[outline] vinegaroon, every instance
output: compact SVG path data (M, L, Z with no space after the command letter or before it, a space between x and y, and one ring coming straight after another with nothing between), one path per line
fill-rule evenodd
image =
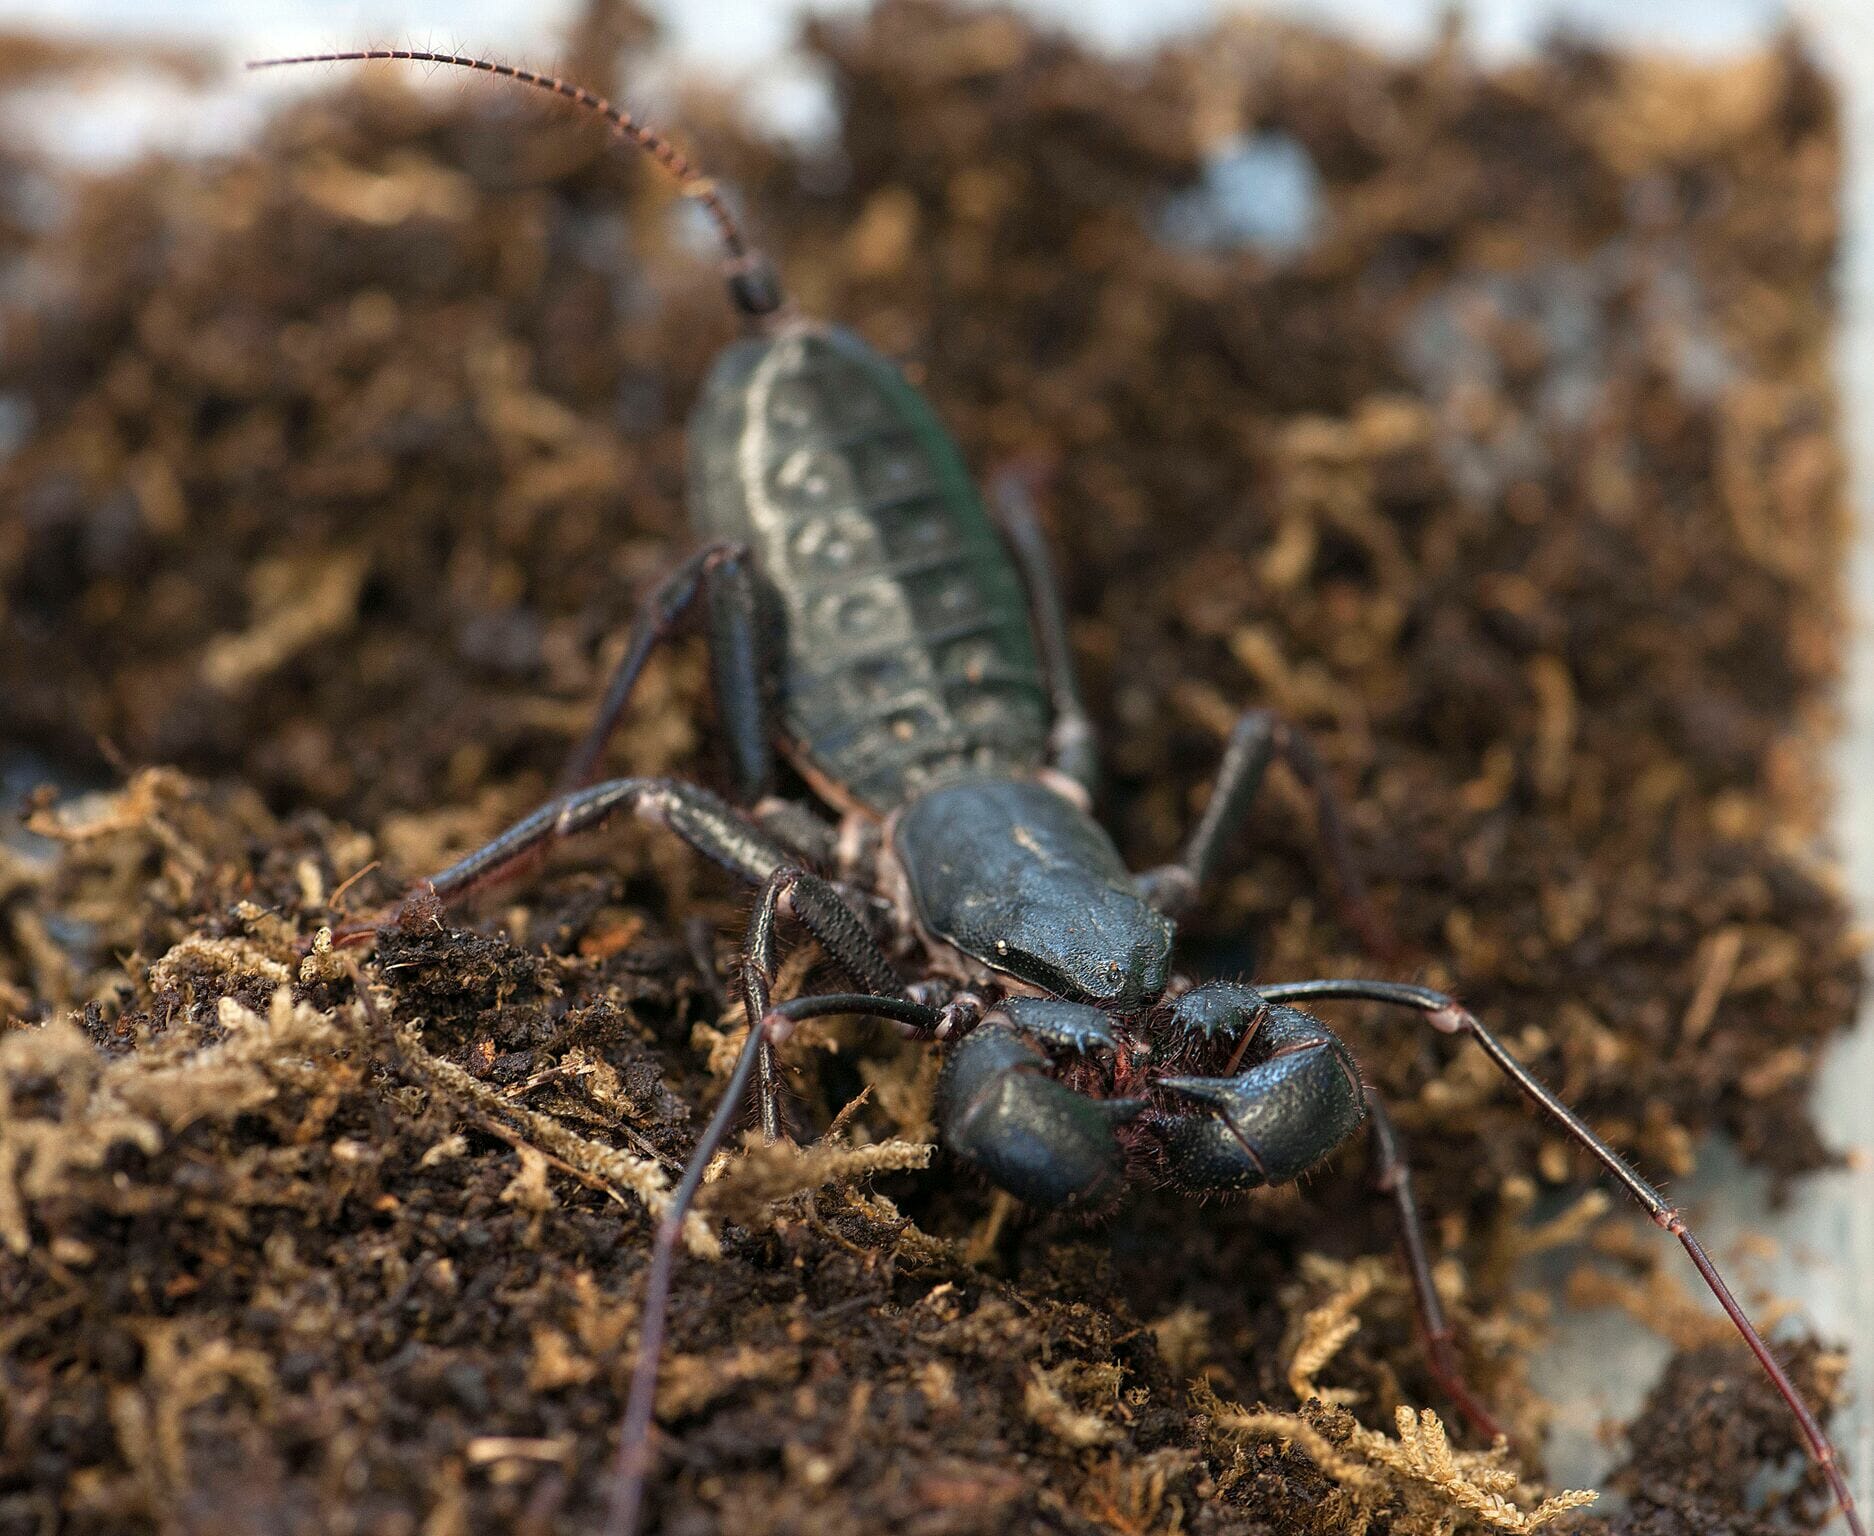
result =
M1379 1186L1394 1199L1431 1371L1458 1407L1487 1434L1496 1428L1462 1383L1399 1137L1343 1042L1299 1005L1345 998L1401 1007L1446 1035L1466 1037L1679 1242L1790 1408L1854 1535L1865 1535L1831 1443L1678 1210L1530 1072L1455 997L1418 985L1365 979L1191 984L1170 969L1176 918L1205 891L1272 760L1281 757L1316 794L1319 827L1350 920L1372 933L1326 776L1301 735L1264 710L1244 714L1229 741L1209 803L1176 863L1134 877L1090 812L1097 763L1046 547L1018 476L998 480L999 538L949 434L895 366L852 333L797 313L720 193L663 136L583 87L508 65L421 50L363 50L259 61L252 66L393 59L474 69L559 95L594 113L658 161L707 212L723 240L728 293L748 332L717 360L690 425L690 515L704 543L650 597L557 797L415 889L446 901L515 869L548 845L625 812L665 830L760 891L744 944L740 985L750 1027L727 1087L657 1227L606 1531L627 1536L638 1526L674 1258L685 1212L753 1086L766 1136L782 1134L777 1046L800 1020L830 1014L877 1015L945 1048L936 1109L943 1143L1001 1188L1035 1207L1094 1206L1135 1168L1190 1192L1240 1191L1293 1180L1368 1125ZM590 782L650 653L697 606L708 631L714 699L731 760L734 804L682 780L627 778ZM796 919L859 991L774 1000L782 916ZM839 819L764 797L777 748Z

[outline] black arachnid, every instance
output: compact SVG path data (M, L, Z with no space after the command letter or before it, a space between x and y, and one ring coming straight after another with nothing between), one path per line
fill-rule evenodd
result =
M1175 921L1207 888L1270 763L1279 756L1315 791L1322 835L1350 921L1372 935L1332 793L1304 737L1265 710L1245 713L1230 739L1209 804L1176 863L1134 876L1090 811L1097 758L1045 546L1019 475L998 477L992 522L947 431L894 365L853 333L798 313L720 195L665 138L583 87L506 65L419 50L365 50L262 61L256 66L394 58L474 69L554 93L596 113L663 165L711 216L725 246L728 293L748 332L718 358L690 424L689 508L701 546L651 596L557 797L416 889L445 902L514 869L547 845L625 812L660 827L760 891L744 944L740 986L751 1026L728 1085L657 1228L607 1532L635 1531L650 1459L650 1424L674 1259L685 1213L752 1086L768 1136L782 1134L776 1045L802 1018L871 1013L944 1047L936 1110L943 1143L1002 1189L1037 1207L1095 1206L1135 1167L1192 1193L1239 1191L1291 1181L1368 1126L1380 1185L1395 1201L1431 1370L1457 1406L1486 1433L1495 1426L1460 1378L1400 1140L1345 1045L1301 1004L1353 998L1406 1008L1442 1033L1466 1037L1680 1243L1787 1403L1855 1536L1865 1536L1832 1444L1674 1206L1545 1087L1455 998L1419 985L1370 980L1192 984L1171 969ZM701 607L733 781L730 801L681 780L637 778L590 782L647 657L692 607ZM782 916L809 931L857 991L773 1001ZM765 797L777 750L837 817Z

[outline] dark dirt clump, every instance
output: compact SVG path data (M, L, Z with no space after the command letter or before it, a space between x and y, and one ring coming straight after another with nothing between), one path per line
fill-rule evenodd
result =
M634 1342L650 1219L728 1067L740 1021L721 992L745 896L629 827L565 850L526 880L347 947L328 934L391 912L405 886L539 802L594 703L636 600L683 548L683 417L732 322L686 209L592 128L490 87L427 93L392 73L334 82L228 159L58 180L23 144L0 144L0 769L113 787L27 807L39 838L0 849L0 1531L591 1531ZM1486 72L1456 43L1406 63L1269 23L1236 23L1141 61L1106 61L1004 14L901 1L811 34L844 108L838 145L800 154L764 144L723 100L692 92L679 136L737 189L804 306L847 322L905 364L982 467L1036 463L1109 772L1100 810L1135 867L1176 848L1238 709L1267 703L1306 725L1350 802L1357 849L1417 978L1456 989L1615 1144L1673 1176L1714 1129L1784 1178L1828 1161L1803 1108L1821 1051L1854 1012L1860 962L1817 835L1847 529L1828 360L1840 147L1833 99L1794 43L1727 66L1680 66L1558 45L1533 64ZM1206 1207L1147 1193L1093 1232L1012 1211L928 1145L932 1052L860 1024L826 1024L789 1046L803 1133L864 1102L808 1154L749 1148L706 1190L675 1312L656 1506L664 1532L1316 1532L1531 1528L1538 1467L1446 1441L1381 1208L1354 1147L1300 1191ZM1410 1138L1473 1384L1530 1445L1545 1411L1524 1375L1535 1326L1514 1265L1600 1219L1566 1200L1589 1170L1476 1060L1386 1017L1334 1013ZM1814 1528L1814 1489L1756 1509L1752 1477L1793 1456L1793 1431L1735 1344L1682 1355L1630 1435L1630 1533ZM1275 781L1225 887L1183 935L1194 970L1285 978L1377 969L1334 917L1300 787ZM655 663L611 758L621 771L712 773L700 652L688 641ZM1272 152L1314 178L1308 230L1261 229L1221 188ZM600 7L572 49L582 79L629 78L642 27ZM1835 1373L1805 1344L1797 1371L1818 1403Z
M1787 1410L1761 1373L1745 1356L1717 1346L1683 1351L1674 1359L1626 1435L1632 1459L1614 1478L1614 1485L1630 1495L1630 1506L1615 1528L1632 1536L1672 1536L1676 1533L1734 1533L1743 1536L1789 1529L1788 1514L1816 1496L1816 1479L1810 1477L1776 1502L1758 1498L1752 1483L1798 1445ZM1827 1395L1842 1362L1805 1343L1785 1363L1805 1392ZM1660 1465L1675 1468L1674 1475L1662 1481L1655 1472ZM1811 1501L1804 1512L1812 1519L1815 1506Z

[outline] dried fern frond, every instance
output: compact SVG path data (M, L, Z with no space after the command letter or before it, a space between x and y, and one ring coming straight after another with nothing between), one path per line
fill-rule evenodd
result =
M1325 1299L1301 1315L1297 1323L1286 1374L1288 1383L1298 1402L1315 1398L1344 1405L1359 1395L1349 1389L1319 1388L1314 1379L1362 1326L1354 1310L1383 1286L1397 1282L1392 1270L1378 1259L1369 1258L1329 1268L1326 1260L1305 1265L1307 1280L1327 1280L1335 1286Z
M1519 1535L1544 1528L1565 1513L1596 1502L1597 1494L1584 1490L1568 1490L1526 1507L1512 1500L1525 1492L1519 1475L1504 1463L1508 1452L1501 1446L1485 1453L1453 1450L1443 1425L1432 1409L1399 1408L1396 1439L1364 1426L1343 1409L1316 1401L1297 1414L1225 1404L1204 1384L1193 1387L1193 1399L1209 1420L1209 1432L1219 1440L1278 1439L1292 1443L1355 1497L1369 1516L1389 1509L1395 1529L1416 1536L1443 1536L1470 1527Z
M1225 1403L1206 1382L1194 1383L1191 1395L1212 1440L1238 1444L1251 1439L1279 1439L1296 1447L1342 1487L1356 1507L1358 1526L1386 1511L1395 1529L1416 1536L1446 1536L1468 1527L1515 1534L1537 1531L1568 1512L1596 1501L1593 1491L1571 1490L1527 1504L1533 1494L1510 1465L1505 1441L1487 1452L1454 1451L1442 1422L1432 1410L1400 1406L1396 1413L1396 1439L1362 1424L1342 1405L1353 1393L1317 1388L1315 1378L1361 1327L1357 1309L1364 1301L1403 1284L1391 1268L1375 1258L1345 1263L1314 1257L1304 1260L1301 1288L1327 1294L1297 1318L1290 1344L1286 1377L1302 1406L1296 1413Z
M724 1165L721 1174L699 1191L698 1207L719 1219L745 1222L776 1202L831 1184L884 1172L919 1170L928 1166L937 1149L931 1144L892 1140L857 1147L824 1140L803 1148L782 1142L765 1143L755 1133L746 1140L742 1154Z

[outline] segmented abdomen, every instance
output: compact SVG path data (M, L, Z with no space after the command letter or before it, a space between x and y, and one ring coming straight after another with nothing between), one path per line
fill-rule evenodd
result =
M855 801L881 811L960 773L1018 771L1040 765L1045 751L1047 702L1020 580L992 528L951 438L895 367L854 335L836 328L803 324L775 336L746 339L727 350L711 375L691 426L691 515L700 533L749 542L780 626L780 721L791 750L810 774Z

